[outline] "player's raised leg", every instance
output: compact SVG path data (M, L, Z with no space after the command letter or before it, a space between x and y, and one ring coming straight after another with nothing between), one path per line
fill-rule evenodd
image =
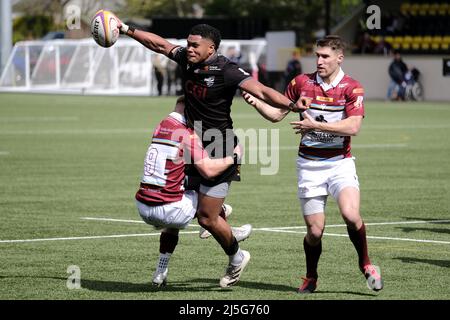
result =
M354 246L357 252L359 261L359 268L366 278L368 287L375 291L380 291L383 287L383 281L381 275L380 268L372 264L369 257L368 252L366 232L365 225L360 214L360 193L358 189L354 187L345 187L340 192L338 198L338 204L343 218L347 225L347 228L350 239Z
M227 222L219 216L224 202L224 198L217 198L199 192L199 201L197 213L198 223L204 228L208 230L222 247L224 251L229 257L229 263L224 276L220 280L220 287L228 287L233 285L238 282L242 273L250 259L250 254L246 251L240 249L238 242L234 236L233 236L231 228Z
M227 218L231 215L232 211L232 207L229 205L224 203L222 206L222 209L219 215L221 217L226 221L227 221ZM209 231L202 227L200 227L199 233L199 237L202 239L206 239L210 237L211 235L211 233Z

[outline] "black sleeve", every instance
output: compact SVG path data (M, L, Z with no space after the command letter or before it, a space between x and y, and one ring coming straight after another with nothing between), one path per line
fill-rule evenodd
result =
M234 63L228 63L225 67L224 73L224 77L225 85L228 87L234 86L236 87L245 80L251 77L251 75L247 72Z
M171 52L169 53L168 58L176 62L180 65L187 65L187 48L178 46L178 47L173 48Z

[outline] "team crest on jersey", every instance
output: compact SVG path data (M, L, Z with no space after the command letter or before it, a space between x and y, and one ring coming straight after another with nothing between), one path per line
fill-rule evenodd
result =
M363 101L363 96L358 96L356 102L354 104L355 108L357 108L357 109L362 107Z
M335 100L331 97L326 97L320 96L316 96L316 100L318 101L325 102L332 102Z
M208 88L209 87L210 87L214 85L215 78L216 77L212 76L208 78L205 78L204 80L206 84Z

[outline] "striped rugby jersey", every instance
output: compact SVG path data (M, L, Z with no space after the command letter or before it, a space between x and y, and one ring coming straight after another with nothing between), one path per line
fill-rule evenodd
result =
M301 97L306 97L312 99L310 108L306 112L317 121L332 123L346 118L352 116L364 116L364 107L363 100L364 90L361 84L344 73L341 69L334 81L330 84L325 83L317 73L305 74L299 75L292 80L286 89L285 94L291 101L296 101ZM298 155L303 158L314 160L326 160L331 158L338 157L337 159L351 157L351 140L350 136L341 136L316 130L314 130L302 136L300 143Z
M208 156L206 152L203 148L201 141L191 128L187 128L184 116L175 112L173 112L160 123L153 133L152 141L147 151L144 162L144 169L139 189L135 196L137 200L148 205L161 205L181 200L184 192L185 164L195 162Z

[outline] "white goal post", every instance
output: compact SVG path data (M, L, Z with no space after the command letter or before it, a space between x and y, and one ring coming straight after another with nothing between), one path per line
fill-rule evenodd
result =
M154 66L156 55L160 65L167 67L168 59L149 50L133 39L121 37L111 48L103 48L97 45L92 38L76 40L26 41L16 43L9 58L0 78L0 91L15 92L31 92L54 93L118 95L144 95L151 96L158 95L157 82L155 78ZM254 40L222 40L219 52L225 55L229 48L233 47L242 54L240 63L253 71L257 71L257 62L266 49L266 39L256 39ZM163 86L164 94L175 93L174 87L170 92L166 80ZM186 45L186 40L168 39L173 43Z

